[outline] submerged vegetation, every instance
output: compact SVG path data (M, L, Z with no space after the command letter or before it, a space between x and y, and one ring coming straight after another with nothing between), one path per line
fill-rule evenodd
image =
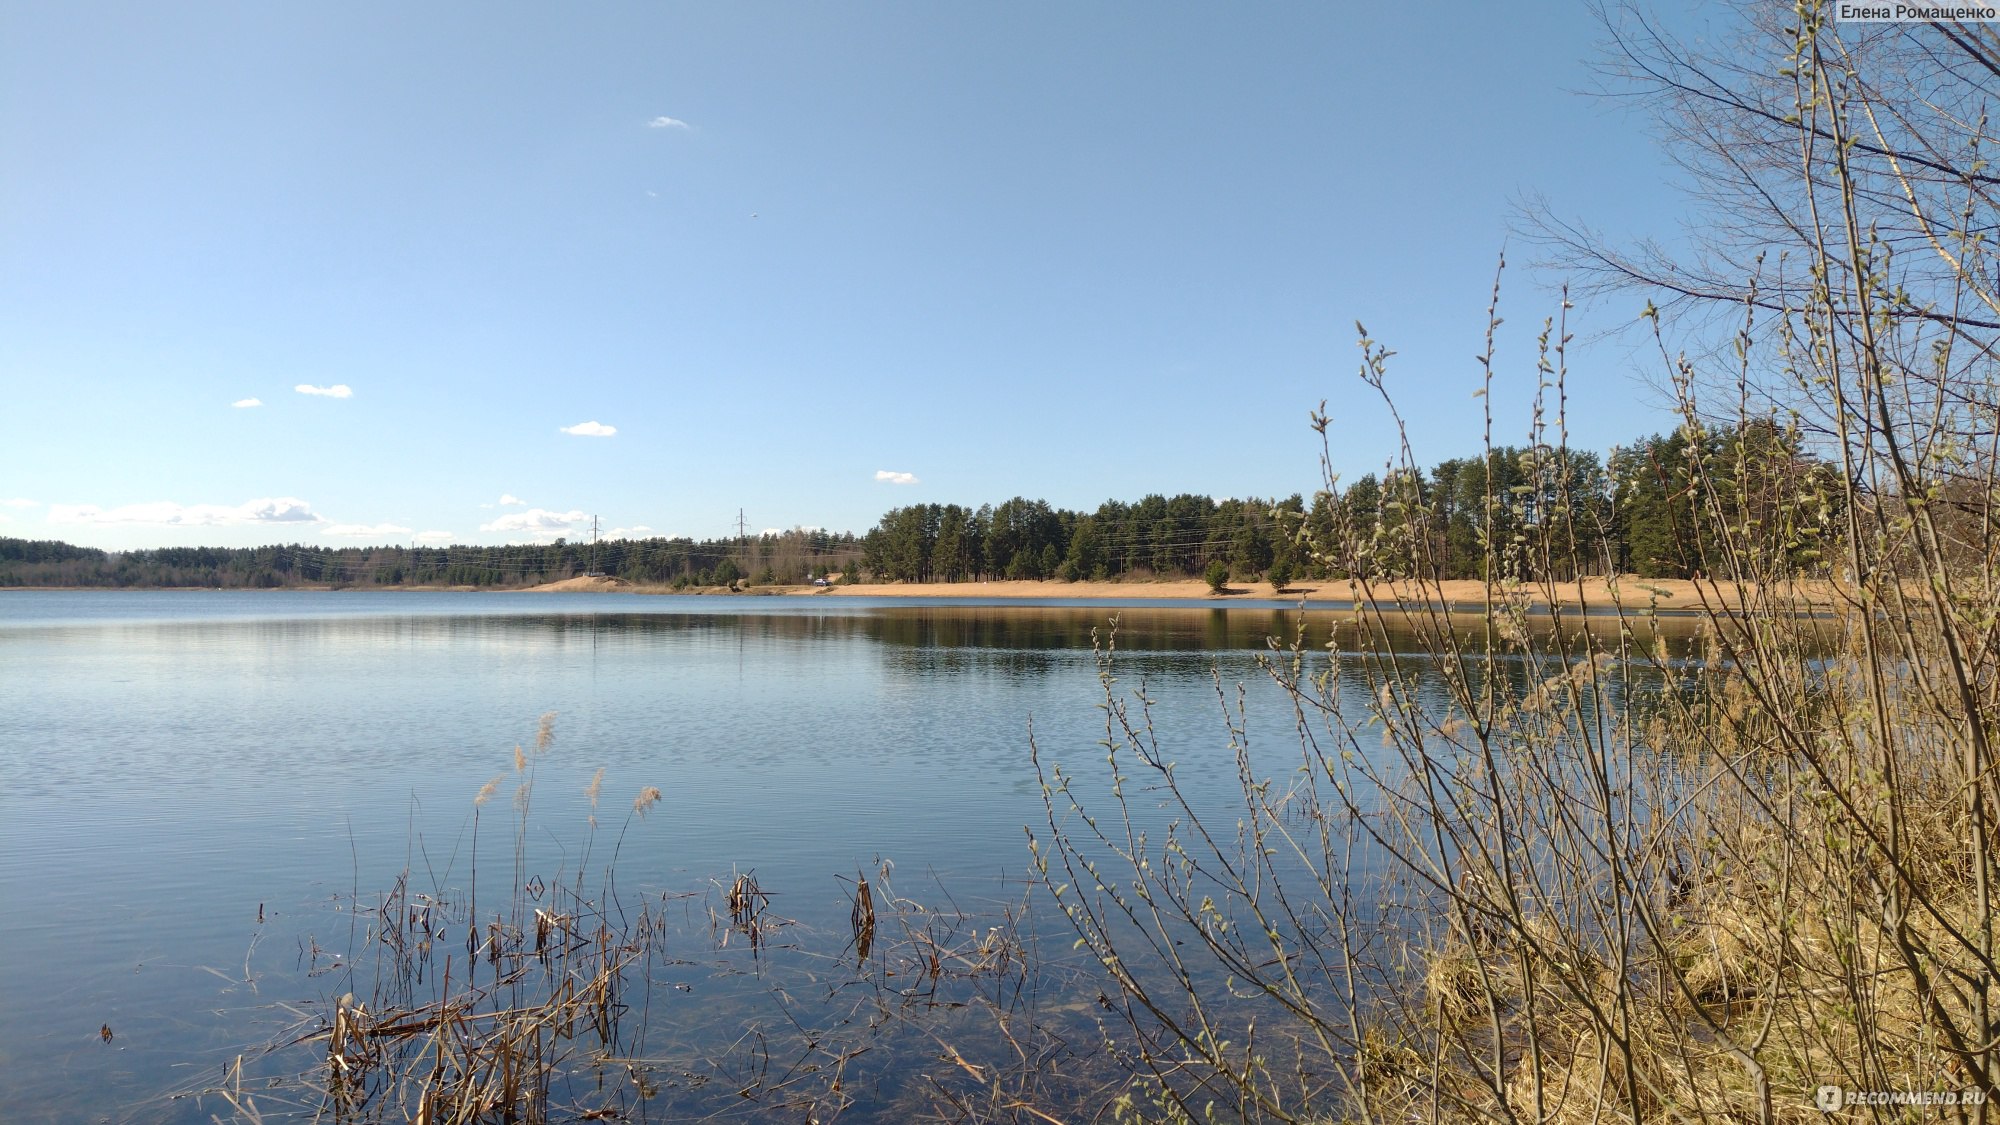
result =
M1038 1107L1106 1101L1124 1080L1088 1006L1074 1001L1090 984L1083 965L1042 951L1017 899L961 909L940 886L936 906L901 893L891 861L827 887L848 902L846 925L811 923L776 909L780 896L747 870L691 888L621 887L618 857L644 833L647 818L673 814L660 788L643 786L629 804L603 802L603 769L589 782L584 823L564 826L532 813L538 775L555 742L555 715L547 714L510 768L472 795L469 868L458 882L449 867L406 868L385 890L338 904L326 920L348 931L345 944L303 939L300 969L322 992L269 1010L284 1029L202 1081L146 1108L192 1107L201 1120L467 1123L680 1120L779 1116L787 1121L1049 1119ZM511 791L507 833L481 847L482 819Z

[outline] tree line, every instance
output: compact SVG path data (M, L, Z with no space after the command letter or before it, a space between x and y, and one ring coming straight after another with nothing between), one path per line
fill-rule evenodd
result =
M798 530L755 537L698 541L685 538L607 541L593 545L559 539L546 545L403 547L389 546L333 548L296 544L242 548L180 547L113 552L52 541L0 538L0 586L231 588L451 586L487 588L521 588L596 572L635 582L678 586L795 583L831 573L857 577L861 549L853 534Z
M1799 434L1767 418L1718 429L1694 424L1650 436L1601 458L1593 452L1511 446L1441 462L1428 471L1397 470L1364 476L1342 489L1276 499L1222 499L1190 494L1104 502L1093 513L1055 508L1043 500L1017 497L996 505L919 504L891 509L861 541L865 567L878 579L912 582L1051 578L1066 580L1200 576L1220 564L1234 578L1396 578L1413 576L1534 580L1616 572L1652 577L1688 577L1721 549L1754 551L1803 576L1825 571L1820 545L1839 528L1838 471L1809 453Z
M996 505L920 504L890 509L866 535L802 530L742 539L645 539L588 544L567 542L510 546L166 548L110 552L56 542L0 538L0 586L283 588L297 586L532 586L596 571L637 583L690 586L803 583L821 575L916 583L1001 579L1104 579L1201 576L1218 566L1237 579L1440 577L1532 580L1612 573L1686 578L1722 551L1752 551L1803 577L1825 572L1822 544L1838 534L1843 490L1837 469L1810 453L1798 432L1765 418L1725 427L1689 424L1609 453L1513 446L1440 462L1428 471L1395 469L1306 497L1226 499L1190 494L1105 502L1092 512L1056 508L1044 500L1017 497Z

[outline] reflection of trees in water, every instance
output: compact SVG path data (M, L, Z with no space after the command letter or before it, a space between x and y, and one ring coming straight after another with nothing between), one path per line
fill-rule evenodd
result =
M1303 629L1307 646L1321 650L1332 639L1346 652L1359 640L1348 611L1213 607L1155 608L1009 606L950 606L838 607L802 612L788 606L775 612L533 613L494 615L414 615L222 622L194 626L203 629L251 629L263 635L290 639L316 632L364 633L375 639L416 642L472 637L491 640L532 637L537 643L721 634L773 640L866 639L894 647L990 649L1090 649L1094 643L1107 643L1115 628L1117 648L1130 652L1265 651L1274 637L1287 644ZM1623 624L1647 643L1656 627L1677 645L1694 634L1694 623L1663 619L1656 624L1629 620ZM1390 622L1376 625L1378 646L1392 652L1421 652L1414 632ZM1469 640L1482 629L1477 615L1460 613L1451 620ZM1591 631L1616 631L1621 623L1613 617L1586 621Z
M1363 641L1345 612L1202 607L1116 610L1108 607L900 606L825 612L531 614L241 622L204 626L289 641L317 632L330 641L360 633L373 643L420 647L470 643L499 650L586 645L600 649L644 649L663 641L682 640L706 649L722 645L799 648L828 643L871 643L881 649L883 668L900 674L1044 677L1073 665L1073 656L1115 644L1130 674L1171 677L1207 674L1220 654L1231 654L1229 676L1245 674L1250 656L1302 638L1304 650L1323 658L1329 642L1350 655ZM1657 626L1628 622L1636 640L1650 646L1657 627L1673 656L1695 654L1694 624L1663 620ZM1378 625L1371 650L1418 663L1427 662L1413 632ZM1478 618L1465 614L1453 621L1470 642L1482 628ZM1592 632L1618 628L1617 619L1587 622Z
M1330 640L1338 640L1344 651L1351 650L1358 638L1349 612L1342 610L1230 609L1214 607L1123 609L990 606L986 607L899 607L856 619L870 636L890 644L1009 648L1091 648L1094 639L1107 642L1115 626L1117 648L1126 651L1267 651L1271 637L1286 645L1302 632L1306 646L1321 649ZM1654 622L1607 617L1584 619L1572 614L1565 619L1567 633L1582 629L1615 635L1622 628L1649 643L1656 629L1677 647L1695 636L1696 622L1665 619ZM1388 652L1423 652L1415 630L1391 623L1375 627ZM1452 615L1453 626L1469 640L1484 628L1477 614ZM1553 635L1555 621L1530 619L1530 630Z
M932 679L942 674L973 674L1018 680L1045 678L1067 667L1074 667L1076 662L1056 651L1000 648L911 646L884 649L883 664L888 671Z
M804 641L826 638L867 639L898 648L990 649L1090 649L1095 639L1108 640L1115 620L1119 648L1138 651L1178 651L1212 649L1264 649L1269 635L1291 636L1297 618L1283 611L1227 611L1220 609L1153 611L995 607L899 607L891 609L845 613L533 614L486 617L384 618L362 623L344 618L342 628L364 627L376 635L403 638L456 635L499 637L533 635L539 640L604 639L730 633L749 639ZM1327 633L1323 613L1310 629L1323 640Z
M1115 627L1117 648L1124 651L1161 652L1266 650L1271 636L1289 641L1298 631L1302 620L1295 611L1276 609L1226 609L1218 607L1156 608L985 606L981 607L895 607L863 619L872 636L888 644L982 648L1090 649L1094 643L1109 643ZM1304 617L1308 644L1321 645L1334 634L1335 622L1345 615L1323 610Z

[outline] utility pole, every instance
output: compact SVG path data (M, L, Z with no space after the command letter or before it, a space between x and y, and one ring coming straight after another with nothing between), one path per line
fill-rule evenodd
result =
M599 521L597 516L593 514L593 521L591 547L590 562L586 577L595 577L599 575L597 563L597 548L599 529Z

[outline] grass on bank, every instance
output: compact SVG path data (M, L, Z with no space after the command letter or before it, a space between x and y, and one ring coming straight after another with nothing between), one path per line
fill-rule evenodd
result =
M1117 1115L1137 1120L1534 1122L1819 1121L1823 1088L1913 1096L1919 1105L1841 1103L1836 1111L1879 1118L1984 1120L2000 1088L2000 979L1994 898L2000 794L1990 739L2000 730L2000 460L1941 431L1956 421L1851 408L1837 436L1850 462L1839 542L1825 542L1832 614L1790 580L1801 544L1766 500L1789 467L1781 462L1694 463L1686 481L1703 527L1678 533L1708 544L1695 651L1674 651L1654 608L1621 610L1622 629L1590 628L1569 609L1580 587L1562 467L1563 324L1544 331L1548 418L1538 395L1529 490L1486 496L1530 533L1488 546L1490 568L1534 577L1486 584L1472 630L1446 611L1425 505L1411 504L1394 539L1344 526L1308 548L1343 568L1391 550L1412 561L1395 595L1355 582L1356 615L1329 639L1302 613L1290 643L1275 641L1265 667L1292 702L1295 741L1253 752L1240 698L1216 685L1243 801L1234 824L1204 814L1182 789L1144 690L1120 683L1114 642L1103 651L1106 769L1092 793L1038 748L1049 819L1033 840L1037 861L1076 933L1112 983L1141 1068ZM1686 427L1709 425L1692 377L1678 381ZM1364 379L1384 389L1387 353L1363 337ZM1810 366L1824 351L1789 355L1802 379L1843 378ZM1391 640L1413 629L1426 658L1413 664ZM1160 800L1179 814L1163 831L1151 811ZM1957 503L1928 504L1949 483Z

